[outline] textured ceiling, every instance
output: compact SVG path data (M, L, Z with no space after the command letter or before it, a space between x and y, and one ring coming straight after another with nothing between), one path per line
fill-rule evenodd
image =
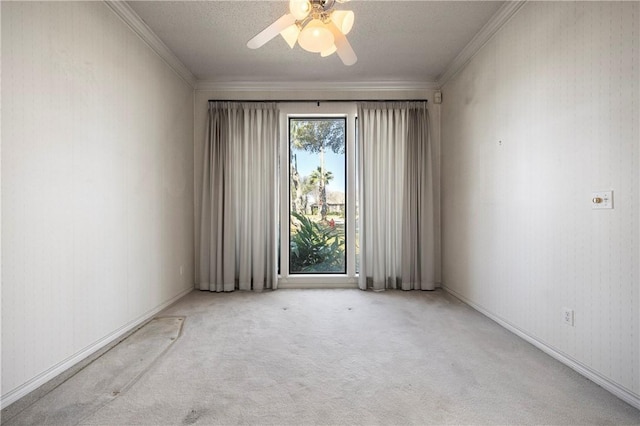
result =
M275 38L259 49L253 50L246 47L247 41L287 11L289 3L282 1L129 1L131 7L199 80L226 82L320 82L324 81L341 82L427 82L436 81L452 61L496 12L503 2L485 1L353 1L337 4L336 8L355 11L355 24L348 38L358 56L358 62L352 66L344 66L336 54L326 58L306 52L297 46L292 50L281 37Z

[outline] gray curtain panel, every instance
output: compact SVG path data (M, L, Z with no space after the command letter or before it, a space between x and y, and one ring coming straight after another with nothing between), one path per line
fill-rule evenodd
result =
M275 103L210 102L204 154L202 201L200 220L198 284L200 289L219 292L239 289L260 291L264 288L277 288L277 159L279 132L279 111Z
M433 164L434 158L430 135L428 112L425 102L358 103L358 156L360 223L360 269L359 288L364 289L374 289L433 290L439 281L439 269L436 263L438 246L436 234Z

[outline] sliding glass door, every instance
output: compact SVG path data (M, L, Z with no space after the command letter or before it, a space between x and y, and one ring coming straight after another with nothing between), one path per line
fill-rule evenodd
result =
M281 128L287 129L286 139L283 134L280 161L281 187L280 240L280 284L285 287L289 284L296 287L303 287L307 284L356 284L355 227L355 105L338 105L329 103L320 105L314 104L290 104L282 107Z
M293 274L346 274L346 207L346 118L322 117L289 117L289 201L290 207L289 224L289 272Z

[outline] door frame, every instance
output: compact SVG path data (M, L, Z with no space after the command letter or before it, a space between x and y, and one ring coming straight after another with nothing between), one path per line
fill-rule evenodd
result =
M356 272L355 240L356 174L355 143L356 107L355 103L347 102L324 102L320 101L308 102L280 103L280 126L279 175L279 195L280 269L278 277L278 288L358 288L358 276ZM289 171L290 167L289 122L289 117L346 117L346 209L345 213L346 233L346 274L289 274L289 234L290 182Z

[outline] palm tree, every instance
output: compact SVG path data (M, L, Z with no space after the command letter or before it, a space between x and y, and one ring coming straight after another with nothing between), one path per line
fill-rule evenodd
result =
M325 171L324 160L324 153L327 148L337 154L344 154L346 149L345 142L345 120L341 118L334 119L296 119L291 121L290 136L293 147L312 153L318 153L320 158L320 167L311 174L316 174L314 182L319 188L322 220L325 221L327 212L326 201L326 184L334 177L331 173Z
M291 212L301 212L300 207L300 189L301 182L299 173L297 169L297 159L295 153L292 157L292 161L290 165L290 192Z
M314 185L318 184L319 194L319 200L321 207L320 211L321 215L321 220L326 221L327 212L326 197L326 186L334 177L331 171L323 171L323 167L317 167L317 169L312 172L309 177L309 182Z
M306 215L308 210L309 195L313 193L316 188L315 184L311 182L310 177L306 176L300 180L299 190L298 188L299 196L299 200L300 212Z

